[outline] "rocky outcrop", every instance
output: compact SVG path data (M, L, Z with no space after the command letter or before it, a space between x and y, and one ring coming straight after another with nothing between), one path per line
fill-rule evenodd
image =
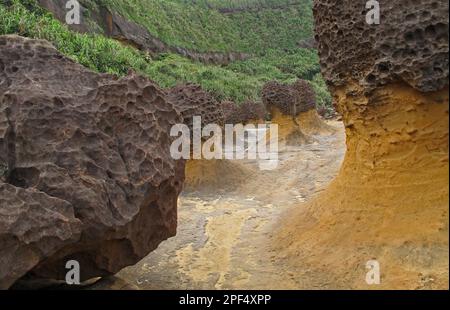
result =
M240 105L240 109L242 117L244 121L244 123L259 123L264 122L266 117L266 112L267 114L265 107L262 103L249 100L247 100Z
M362 288L413 289L448 288L449 267L448 262L448 207L449 164L448 157L448 2L399 0L395 1L380 1L381 15L380 25L366 24L364 3L329 0L316 0L314 7L316 32L323 73L330 87L346 129L347 141L347 152L339 174L326 190L306 206L302 206L287 216L276 241L288 262L308 267L308 272L326 274L330 283L336 283L335 288ZM374 259L380 264L381 284L370 286L364 281L367 272L366 263Z
M223 108L223 104L219 103L210 93L204 90L200 86L193 84L185 84L176 86L168 90L167 99L173 103L177 111L182 115L183 121L190 129L192 138L191 143L191 159L186 161L185 178L184 188L188 191L215 191L228 190L237 186L247 178L248 172L245 168L234 162L223 158L205 159L202 153L199 157L195 157L193 139L196 133L193 129L193 116L200 116L202 129L209 124L215 124L221 127L225 124L225 117ZM201 136L199 148L203 148L205 142L209 137ZM219 143L223 142L223 134Z
M297 80L293 85L287 85L281 84L275 81L268 82L263 86L262 95L262 100L269 110L273 108L280 110L283 114L292 116L294 117L301 113L308 111L315 108L315 93L309 83L303 80Z
M188 83L189 84L178 85L168 90L167 98L172 102L181 115L185 124L192 130L194 116L200 116L202 127L208 124L216 124L220 126L224 125L224 116L222 108L219 102L208 92L202 89L199 85Z
M316 110L316 105L315 92L309 83L304 80L298 80L290 85L286 85L273 81L266 83L262 90L262 98L263 102L271 116L272 123L278 124L278 135L280 140L292 145L307 143L311 142L311 135L331 133L333 130L322 121L319 117Z
M222 106L224 113L225 124L236 124L243 123L241 124L258 123L264 123L266 116L266 111L265 106L261 103L256 102L248 100L243 103L239 105L233 102L229 101L223 101Z
M81 16L82 22L78 25L69 25L70 28L76 31L86 33L99 32L144 51L152 54L165 53L175 53L192 60L208 64L223 65L227 65L234 61L249 59L250 55L245 53L237 52L200 52L181 47L171 46L162 41L153 35L144 27L134 22L127 19L103 6L100 5L95 9L88 10L81 1L80 5L82 13ZM62 22L65 22L65 18L67 11L65 7L67 0L38 0L41 6L53 13L56 18Z
M360 3L355 1L350 4L341 5L334 1L315 1L314 8L317 23L315 29L323 75L329 84L335 87L345 85L349 81L356 81L366 92L390 83L402 82L421 92L427 92L439 90L448 85L448 3L444 1L427 0L419 1L404 0L400 2L385 1L379 1L381 12L380 25L370 25L366 22L365 7ZM403 9L401 5L407 5L409 9ZM332 10L336 10L333 14L329 14Z
M242 119L239 107L235 102L227 100L221 102L221 104L224 115L224 122L227 124L238 124L242 122Z
M13 36L0 36L0 165L2 169L0 185L0 288L7 288L20 279L65 279L67 260L76 260L80 263L82 280L115 273L126 266L134 264L158 246L162 241L176 234L177 200L184 178L184 162L172 160L169 150L172 139L169 134L172 125L181 122L181 117L170 101L166 100L164 92L148 79L132 74L122 78L92 72L61 55L48 42Z

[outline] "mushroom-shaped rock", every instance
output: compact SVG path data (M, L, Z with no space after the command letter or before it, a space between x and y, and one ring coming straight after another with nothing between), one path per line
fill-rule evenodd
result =
M256 124L265 122L266 114L266 109L264 105L260 102L253 101L249 100L247 100L240 105L240 114L242 115L243 123L245 124L250 123L254 123Z
M314 0L316 36L323 74L329 85L346 128L347 152L339 174L326 190L308 204L288 214L277 239L282 252L295 267L298 261L311 272L319 272L327 282L336 283L336 287L369 288L364 278L367 272L366 266L373 269L377 265L381 267L382 278L379 288L419 289L424 288L448 288L448 241L448 187L449 183L448 136L448 2L428 0L372 1L380 4L380 25L367 23L365 13L370 14L363 1Z
M281 114L294 117L299 113L300 113L301 109L298 105L298 99L297 92L289 85L282 84L276 81L271 81L266 83L263 87L262 92L262 99L270 113L275 110L279 111Z
M188 83L189 84L178 85L168 90L168 99L174 104L176 109L180 112L183 118L183 122L192 130L194 116L201 116L201 123L202 127L208 124L216 124L220 126L224 125L224 116L221 104L208 92L202 89L199 85Z
M224 115L224 123L227 124L238 124L243 122L242 115L241 116L239 105L232 101L226 100L221 102L221 104Z
M245 124L253 124L264 123L266 116L266 110L264 104L253 101L248 100L241 104L237 104L231 101L222 101L222 107L224 114L225 124L238 124L240 123Z
M201 117L201 125L202 129L209 124L214 124L223 127L224 123L224 114L222 104L215 99L210 93L202 89L199 85L188 83L189 84L178 85L168 90L168 100L174 104L176 109L182 116L184 124L188 126L192 135L191 146L191 159L186 162L186 178L185 187L189 189L203 187L204 185L213 184L220 176L215 173L225 163L220 159L204 159L202 150L204 141L213 137L208 137L202 136L199 145L194 144L194 136L198 131L193 130L193 121L194 117ZM194 149L197 149L200 156L196 158ZM222 137L220 137L219 144L222 144Z
M268 82L263 86L262 93L262 99L264 103L271 115L272 122L278 124L279 128L279 137L281 141L285 141L289 144L299 144L311 141L311 135L332 132L332 129L323 122L319 117L316 110L316 104L315 93L311 85L306 80L298 80L290 85L281 84L275 81Z
M148 79L133 74L122 78L92 72L62 55L46 41L28 39L16 36L0 36L0 165L1 169L0 186L0 288L7 288L20 279L46 279L65 280L67 262L74 259L80 264L81 280L115 273L126 266L134 264L158 246L161 241L175 235L177 220L177 200L184 178L184 162L173 160L170 155L170 127L181 121L181 117L157 86Z

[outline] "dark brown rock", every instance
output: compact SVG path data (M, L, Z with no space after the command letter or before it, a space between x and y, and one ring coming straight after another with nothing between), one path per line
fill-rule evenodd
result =
M189 84L178 85L168 90L167 98L174 104L175 108L179 111L183 118L183 122L192 130L194 116L201 116L201 121L202 127L208 124L217 124L221 126L224 124L224 115L221 104L208 92L204 90L198 85L189 83Z
M239 105L232 101L227 100L222 102L222 107L224 115L224 122L227 124L236 124L241 123L243 122L241 113L240 112Z
M260 102L250 101L252 100L248 100L246 101L240 105L240 109L243 121L245 123L249 121L260 120L264 120L267 112L264 105Z
M393 1L389 0L380 0L381 16L379 25L369 25L366 21L366 14L369 10L365 9L365 1L351 1L344 3L338 0L315 0L314 4L315 30L321 62L322 72L328 83L333 86L339 86L345 84L349 80L357 81L369 91L376 87L395 81L403 81L420 91L435 91L443 88L448 82L448 1L424 0L420 1L406 0Z
M281 84L275 81L272 81L265 84L262 91L262 98L263 102L269 111L273 107L274 107L280 110L283 114L288 115L296 116L301 113L314 109L315 109L315 93L309 83L303 80L297 80L293 85L287 85Z
M160 242L176 234L177 199L184 179L184 162L172 160L169 150L172 139L169 135L171 125L181 122L181 118L159 88L146 78L132 74L123 78L92 72L61 55L48 42L13 36L0 36L0 164L2 172L0 183L0 288L7 288L24 275L28 278L65 279L65 262L74 258L81 264L81 280L115 273L126 266L134 264L158 246Z
M231 101L222 101L222 107L224 112L225 124L236 124L241 123L245 124L251 121L260 120L264 120L267 112L264 105L260 103L248 100L243 103L239 105Z

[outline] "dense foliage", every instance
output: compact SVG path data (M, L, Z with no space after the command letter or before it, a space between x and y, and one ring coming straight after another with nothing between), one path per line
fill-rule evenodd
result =
M97 2L146 27L150 32L170 45L184 47L200 51L241 51L255 53L260 53L269 48L295 48L298 41L312 36L312 19L311 0L297 0L298 5L288 6L284 9L253 11L245 11L228 15L222 14L218 11L204 6L201 1L162 0L102 0ZM286 3L285 0L279 1L266 1L268 5L272 2ZM244 1L231 1L235 3Z
M64 54L85 66L99 72L105 72L123 75L132 69L149 77L157 82L163 87L170 87L183 82L195 82L211 92L220 100L228 99L240 103L248 99L259 101L261 88L267 81L276 80L285 83L291 83L299 77L310 81L316 91L318 104L325 109L330 109L331 99L319 72L318 57L314 50L294 48L268 48L248 60L235 62L225 67L203 64L194 62L175 54L162 54L154 58L147 54L98 34L81 34L70 30L37 5L34 0L0 0L0 34L17 34L34 38L46 39ZM180 5L181 0L157 1L159 3L169 3ZM130 0L120 0L123 6L125 2L135 2ZM99 1L88 0L97 5ZM199 31L206 31L201 26ZM251 33L247 42L251 40ZM209 44L216 44L211 40ZM241 42L236 44L245 45Z

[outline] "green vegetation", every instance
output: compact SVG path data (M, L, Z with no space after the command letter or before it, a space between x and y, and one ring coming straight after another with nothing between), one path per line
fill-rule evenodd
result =
M194 1L128 0L102 0L97 2L145 27L154 35L170 45L188 48L199 51L239 51L259 54L270 48L285 49L295 48L298 41L312 36L312 21L311 0L298 0L298 5L290 6L283 10L264 10L256 12L245 12L228 15L221 14L216 10L209 9L201 2ZM92 9L91 1L87 2L80 1ZM243 1L232 1L236 3ZM281 3L287 2L282 0Z
M220 100L228 99L239 103L249 99L258 100L260 96L260 91L265 82L272 80L277 80L284 83L291 83L299 77L310 81L316 91L319 106L326 110L331 107L331 98L321 77L316 52L312 50L295 48L289 49L271 48L247 60L235 62L225 67L200 64L174 54L161 54L154 58L147 54L98 34L81 34L70 30L37 5L35 0L0 0L0 34L17 34L28 37L48 40L61 52L81 64L95 71L124 75L131 69L149 77L163 87L170 87L183 82L195 82L211 92ZM181 0L166 2L179 5ZM119 0L124 4L126 0ZM209 44L216 44L212 40Z
M181 3L194 3L199 5L203 5L204 7L220 9L249 9L266 8L270 8L284 6L291 4L297 4L302 0L172 0Z

